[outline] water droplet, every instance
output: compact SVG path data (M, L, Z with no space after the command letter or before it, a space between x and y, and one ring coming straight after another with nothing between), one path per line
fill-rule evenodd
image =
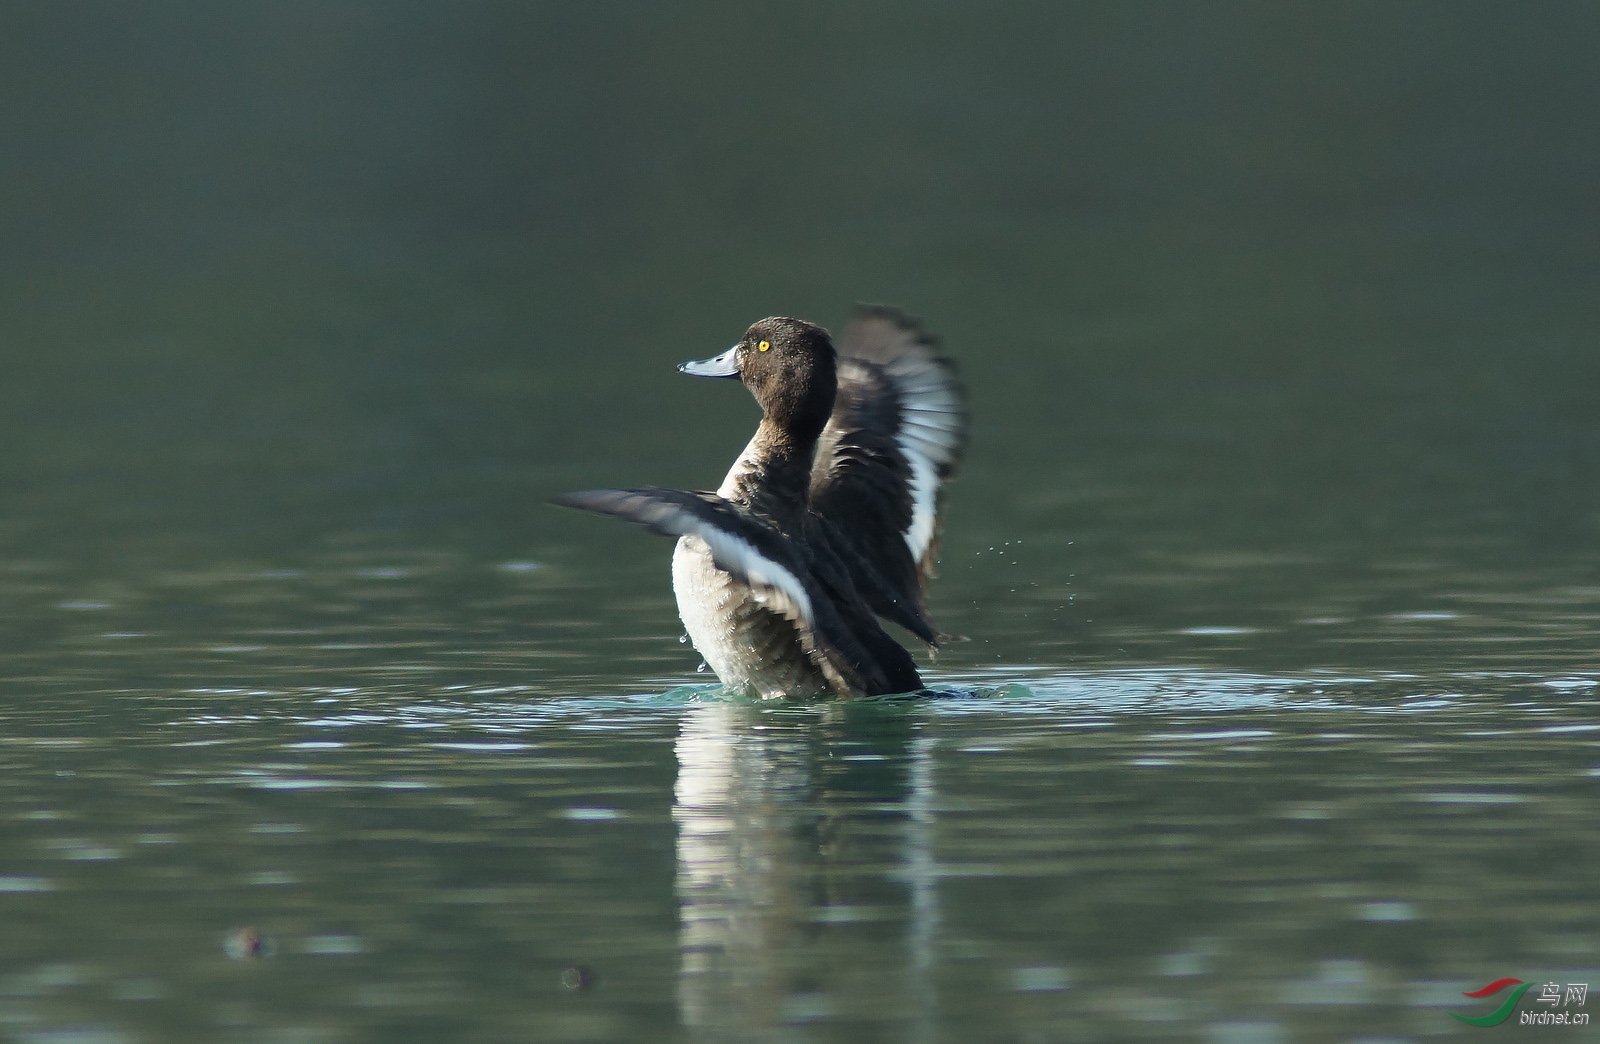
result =
M596 980L596 976L593 970L583 965L572 965L562 970L559 980L562 988L570 992L581 992L592 988Z
M709 664L702 660L696 668L696 672L701 674L706 673L709 669Z
M252 926L237 929L229 933L224 944L225 952L235 960L249 960L273 955L274 945L258 928Z
M685 633L679 636L678 640L680 644L688 644L690 640L689 634Z

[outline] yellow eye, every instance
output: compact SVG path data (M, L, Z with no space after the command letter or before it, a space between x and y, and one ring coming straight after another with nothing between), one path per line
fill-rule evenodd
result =
M757 344L758 351L765 352L769 350L771 346L769 341L763 340Z

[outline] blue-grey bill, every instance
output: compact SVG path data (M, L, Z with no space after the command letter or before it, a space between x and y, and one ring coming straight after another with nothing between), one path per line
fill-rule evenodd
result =
M735 378L739 376L736 346L717 356L709 359L681 363L678 368L683 373L694 376L720 378Z

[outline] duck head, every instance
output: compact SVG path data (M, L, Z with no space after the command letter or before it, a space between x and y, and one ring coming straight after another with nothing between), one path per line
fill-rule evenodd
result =
M787 317L771 317L754 323L736 345L715 358L680 363L679 371L694 376L741 379L763 409L766 419L794 438L813 441L826 424L833 407L837 386L835 351L826 330L809 322Z

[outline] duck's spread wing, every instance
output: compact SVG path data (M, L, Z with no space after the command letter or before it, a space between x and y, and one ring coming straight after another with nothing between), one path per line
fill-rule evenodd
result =
M797 624L814 625L816 611L815 600L798 564L784 546L778 533L768 524L731 503L710 494L653 487L630 489L598 490L565 494L554 498L555 503L618 517L641 525L663 536L697 536L709 546L715 564L751 587L763 603Z
M789 546L785 537L774 527L735 504L709 493L647 487L570 493L553 498L557 504L601 513L632 521L662 535L699 537L709 547L714 564L747 585L760 603L793 623L809 659L842 696L884 690L872 660L803 560Z
M904 599L922 610L926 579L936 574L942 486L957 470L965 445L967 423L961 385L951 362L939 354L936 344L913 320L894 309L881 306L860 306L837 340L839 385L835 408L821 438L812 475L811 497L814 510L849 535L863 556L875 563Z

